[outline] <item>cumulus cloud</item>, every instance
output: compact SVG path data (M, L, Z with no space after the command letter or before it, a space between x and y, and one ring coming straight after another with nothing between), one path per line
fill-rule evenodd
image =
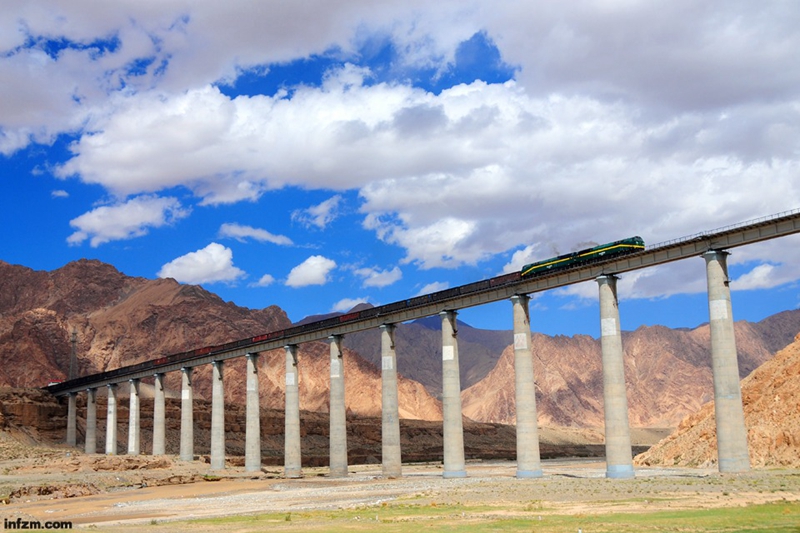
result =
M233 254L231 249L217 243L212 243L202 249L179 257L162 266L157 275L161 278L172 278L183 283L196 284L222 282L232 283L246 276L245 272L233 265Z
M275 235L266 230L258 228L254 228L250 226L233 223L225 223L220 227L219 234L220 237L230 237L238 240L244 243L249 237L260 242L267 242L279 245L292 245L293 243L288 237L281 235Z
M358 297L356 298L345 298L337 302L332 306L331 311L334 312L346 312L354 307L359 304L368 302L368 297Z
M474 264L510 250L536 245L540 250L569 249L581 241L607 242L639 233L651 243L706 229L711 221L719 225L786 208L786 198L797 197L800 190L796 177L800 164L783 144L770 142L777 131L800 132L800 107L785 101L757 102L706 115L692 112L644 117L636 102L608 101L595 94L533 95L518 83L458 85L435 94L398 84L364 84L364 69L344 68L331 73L323 87L301 87L290 96L228 98L212 85L176 95L147 94L122 101L114 113L97 119L97 132L73 145L74 157L59 169L60 176L75 175L122 195L184 185L208 204L258 199L266 190L292 185L307 188L359 189L365 226L387 243L405 249L404 261L425 269ZM329 223L338 201L337 196L295 217L321 227ZM734 134L741 119L751 127Z
M79 128L102 107L109 94L142 92L154 87L169 93L214 82L233 81L238 74L251 68L311 56L337 47L344 53L353 52L359 40L352 31L361 26L404 39L399 50L415 50L413 62L427 63L430 57L451 58L456 45L476 31L475 21L463 21L458 31L448 31L446 40L431 40L426 31L437 21L452 20L453 14L463 11L462 2L445 2L420 25L418 9L427 5L420 0L390 0L369 7L358 1L335 3L315 1L312 10L305 4L291 2L279 5L224 5L202 1L189 6L166 2L150 4L127 1L106 5L80 0L67 5L0 3L0 76L4 81L0 89L0 153L10 153L32 142L50 142L58 133ZM56 42L64 46L57 55L47 50L47 44Z
M315 226L323 229L338 216L339 206L342 200L341 195L336 195L319 204L303 210L297 210L292 213L292 219L301 223L306 226Z
M51 192L51 197L56 198L67 198L69 197L69 193L67 191L63 190L54 190L52 191Z
M734 280L733 285L737 290L759 289L770 288L782 284L776 280L775 271L777 270L775 265L767 264L761 264Z
M70 221L70 225L77 229L67 240L70 245L78 245L89 239L92 247L96 247L104 243L116 240L124 240L145 235L150 229L164 226L186 217L190 211L182 206L176 198L162 198L154 196L140 196L121 203L109 206L101 206Z
M272 284L276 281L272 275L268 274L264 274L257 282L252 285L258 287L266 287Z
M314 255L292 269L289 274L286 281L286 285L292 287L297 288L312 285L325 285L329 280L329 273L337 267L336 262L321 255Z
M390 270L382 270L375 268L361 268L354 271L357 276L363 278L363 287L376 287L381 288L392 284L398 281L402 278L402 272L399 267L395 266Z

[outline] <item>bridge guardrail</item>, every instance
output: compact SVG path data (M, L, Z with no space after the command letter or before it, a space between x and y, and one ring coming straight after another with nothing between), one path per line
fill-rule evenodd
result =
M721 227L716 229L710 230L657 243L651 245L647 245L645 249L649 251L660 248L663 248L690 241L746 227L774 221L782 218L800 214L800 208L782 212Z

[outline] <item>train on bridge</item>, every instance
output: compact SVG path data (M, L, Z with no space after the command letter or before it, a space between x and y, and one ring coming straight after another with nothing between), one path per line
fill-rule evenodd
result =
M537 277L644 250L645 246L642 237L637 236L525 265L521 270L500 276L392 303L271 332L264 334L219 345L200 348L180 353L168 355L133 365L119 368L65 382L64 385L75 387L100 381L108 381L116 378L151 370L155 371L161 366L189 361L199 357L241 349L268 341L283 339L289 339L298 335L332 327L354 321L378 317L407 309L412 309L452 298L476 293L519 282L523 279ZM63 383L54 383L48 387L58 388Z

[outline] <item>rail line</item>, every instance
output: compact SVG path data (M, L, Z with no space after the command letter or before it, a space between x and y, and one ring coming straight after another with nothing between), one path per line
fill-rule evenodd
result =
M140 363L70 380L46 387L52 394L60 395L178 370L244 356L249 353L260 352L370 329L386 324L400 323L433 315L444 311L461 309L507 299L517 294L530 294L589 280L605 274L616 274L698 256L710 250L723 250L785 236L800 233L800 209L788 211L656 244L628 255L599 260L525 278L516 272L360 311L271 332L214 346L208 346L180 353L167 355Z

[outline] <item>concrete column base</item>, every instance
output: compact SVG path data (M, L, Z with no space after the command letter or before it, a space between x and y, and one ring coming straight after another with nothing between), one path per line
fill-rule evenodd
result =
M194 441L193 402L193 396L192 367L183 367L182 372L181 408L180 443L180 460L185 461L194 461Z
M108 397L106 423L106 440L105 453L108 455L116 455L118 446L117 443L117 411L116 404L117 400L116 393L117 384L107 384L108 393Z
M66 445L75 447L77 443L77 394L73 392L68 395L68 413L67 422Z
M87 389L86 423L85 444L85 454L96 454L96 431L97 427L96 400L96 389Z
M330 414L329 429L330 451L330 477L346 477L348 473L346 419L344 363L341 345L343 336L334 334L330 338L330 399L329 410Z
M735 473L750 471L749 448L741 391L727 263L727 252L711 250L702 255L706 261L708 290L709 320L711 351L719 471Z
M302 470L299 468L295 469L285 469L284 472L284 476L285 478L294 479L301 478L303 477Z
M224 416L225 410L224 400L223 369L223 361L212 361L212 402L210 448L210 470L221 470L225 469L225 422Z
M128 442L127 455L140 455L140 434L141 430L140 425L140 382L137 378L129 381L130 386L129 409L129 419Z
M302 478L299 394L299 379L297 353L297 346L288 344L285 348L285 426L284 436L285 445L284 462L284 477L289 478Z
M449 478L466 477L465 455L463 439L462 409L457 336L457 323L455 311L444 311L440 313L442 328L442 395L443 417L443 477Z
M516 474L516 478L521 479L536 478L540 478L543 476L543 472L540 468L539 470L517 470Z
M627 479L634 478L635 474L634 470L632 466L624 465L608 465L606 473L606 478L615 479Z
M152 455L164 455L166 444L166 422L165 399L165 392L163 384L164 378L164 373L155 374L153 419L152 450Z
M624 365L624 361L616 285L617 278L612 275L603 275L596 278L599 289L601 347L602 355L604 419L605 423L606 477L617 479L633 477L632 453Z
M246 355L246 370L247 374L246 381L246 433L245 456L245 470L249 472L256 472L261 471L261 440L260 417L259 389L258 370L258 356L257 352Z
M386 324L380 326L381 334L381 363L382 373L381 377L382 399L382 473L385 478L398 478L402 476L401 443L399 416L398 389L396 363L396 355L394 339L394 325Z

